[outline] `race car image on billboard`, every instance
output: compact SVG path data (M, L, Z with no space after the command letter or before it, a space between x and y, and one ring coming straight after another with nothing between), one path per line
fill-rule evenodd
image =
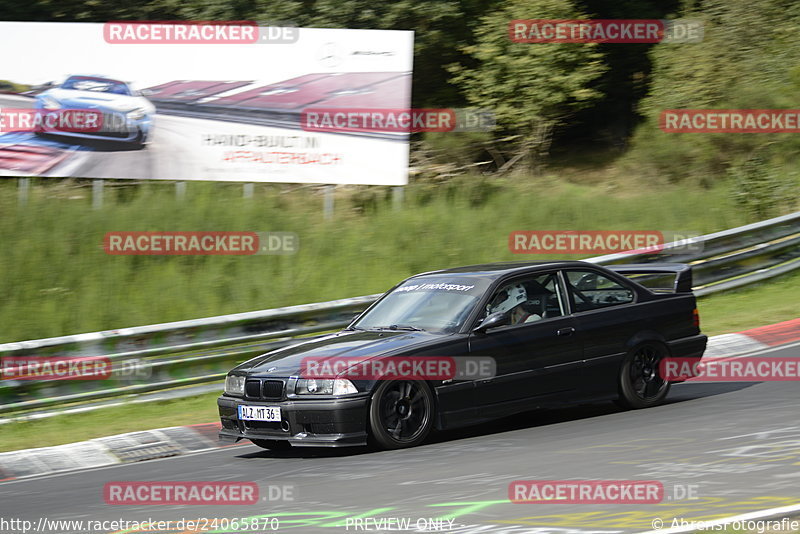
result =
M131 143L140 148L144 147L149 137L153 124L156 108L142 93L132 88L128 83L100 76L74 75L68 77L62 84L38 94L36 98L35 109L50 112L65 109L95 110L102 113L102 126L96 131L48 131L46 133L90 139L104 139ZM43 134L45 130L41 129L36 133Z

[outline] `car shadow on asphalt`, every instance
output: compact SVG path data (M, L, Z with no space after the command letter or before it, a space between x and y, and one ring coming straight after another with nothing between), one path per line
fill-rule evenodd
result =
M461 428L432 436L426 443L440 443L513 431L540 427L632 411L644 411L648 410L627 410L610 401L587 404L582 404L531 411L483 423L479 425ZM741 390L752 386L757 383L699 383L697 384L680 384L673 387L665 402L651 409L670 406Z
M312 447L293 447L287 450L270 450L262 449L254 452L238 455L239 458L284 458L289 459L304 458L340 458L365 454L378 451L378 449L371 446L359 446L357 447L338 447L334 448Z
M419 447L508 432L545 426L614 414L629 411L609 401L590 404L583 404L530 411L466 427L440 432L436 432ZM260 450L239 455L240 458L284 458L289 459L310 458L345 457L380 452L378 448L370 446L333 448L296 447L286 450ZM754 382L748 383L687 383L674 386L667 399L660 407L675 405L742 390L758 384Z

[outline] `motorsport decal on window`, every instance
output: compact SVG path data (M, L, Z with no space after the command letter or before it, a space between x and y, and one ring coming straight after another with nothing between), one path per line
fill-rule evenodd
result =
M397 289L395 292L426 291L434 290L453 291L468 291L474 288L476 285L466 285L446 283L427 283L425 284L421 284L405 286Z

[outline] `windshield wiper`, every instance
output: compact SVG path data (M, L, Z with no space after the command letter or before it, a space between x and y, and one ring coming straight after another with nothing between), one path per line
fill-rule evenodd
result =
M345 328L344 330L374 331L378 331L391 330L395 331L399 330L406 331L426 331L423 329L415 326L407 325L400 325L395 324L388 326L376 326L364 327L356 326L349 328Z

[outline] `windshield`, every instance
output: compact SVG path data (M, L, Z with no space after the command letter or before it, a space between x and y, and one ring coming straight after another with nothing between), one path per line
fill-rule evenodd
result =
M430 278L426 277L409 280L402 284L359 319L351 328L368 330L377 329L399 329L432 331L450 333L457 331L463 324L485 290L485 282L480 280L455 279L451 278Z
M126 84L112 80L84 77L71 77L64 82L61 87L63 89L100 92L131 96Z

